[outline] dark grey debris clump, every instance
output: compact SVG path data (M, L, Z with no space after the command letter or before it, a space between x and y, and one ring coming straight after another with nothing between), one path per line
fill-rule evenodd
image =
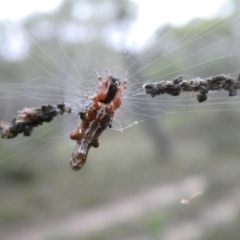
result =
M49 123L50 122L57 116L59 115L63 115L65 113L71 113L71 108L67 105L64 103L60 103L62 104L52 105L48 104L40 107L32 108L25 108L21 111L19 111L17 118L15 118L9 123L0 122L0 129L1 137L5 139L8 139L15 138L17 135L22 133L25 136L30 136L34 128L37 127L45 122Z
M205 79L197 78L192 79L188 80L183 80L182 75L172 80L162 81L154 83L147 83L143 85L143 89L144 89L146 93L153 97L163 94L168 94L172 96L178 96L182 92L197 92L197 99L199 102L203 102L207 100L207 95L209 91L215 91L224 90L229 92L229 96L235 96L237 93L237 91L240 87L240 74L236 77L231 77L223 74L221 75L213 76Z

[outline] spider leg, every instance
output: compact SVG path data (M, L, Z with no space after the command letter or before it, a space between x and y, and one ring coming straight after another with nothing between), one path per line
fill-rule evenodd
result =
M108 77L111 77L112 79L112 75L108 69L106 69L104 70L108 73Z
M100 101L101 99L101 95L98 93L101 93L102 90L101 90L103 87L103 83L101 75L96 71L97 70L92 69L97 76L98 78L98 88L97 93L93 96L88 99L92 99L94 101Z
M99 82L98 86L101 86L102 84L102 78L100 74L95 70L93 68L94 73L97 75Z

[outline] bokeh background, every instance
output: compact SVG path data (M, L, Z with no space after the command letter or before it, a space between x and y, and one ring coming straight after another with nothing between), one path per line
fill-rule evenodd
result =
M131 39L135 32L133 27L138 21L140 7L137 2L127 0L115 1L90 1L80 0L70 1L64 0L59 3L58 7L47 12L33 13L18 21L0 20L0 120L9 121L25 106L32 107L47 103L69 102L79 100L79 105L84 104L83 94L96 91L96 78L91 68L101 71L107 67L114 75L123 78L128 70L129 83L121 112L114 120L115 129L108 130L101 136L99 149L91 149L87 163L81 171L73 172L67 164L74 146L67 137L77 124L77 116L65 116L35 129L31 138L18 137L12 140L0 140L0 239L74 240L79 239L103 240L107 239L216 240L239 239L240 203L239 119L240 115L240 97L229 98L226 92L210 93L207 103L199 104L193 95L187 94L175 98L164 96L154 99L141 93L142 83L171 79L181 74L186 79L199 76L206 77L223 73L235 76L239 73L240 58L239 54L240 30L239 22L240 4L239 0L226 1L223 5L216 6L217 13L206 18L194 18L181 24L163 23L148 38L143 33L150 27L148 21L142 23L142 35L138 36L147 39L143 42ZM172 11L168 10L174 21L186 13L180 8L177 12L173 1ZM154 2L149 1L154 7L164 9L164 1ZM180 203L198 193L202 193L187 204ZM194 6L184 3L184 9L188 12L192 12ZM205 2L205 10L209 6ZM140 123L130 125L136 121Z

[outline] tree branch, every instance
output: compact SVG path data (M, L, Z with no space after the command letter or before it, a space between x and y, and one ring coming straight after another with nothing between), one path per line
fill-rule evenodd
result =
M236 77L231 77L223 74L221 75L213 76L205 79L197 78L192 79L188 80L183 80L182 75L170 81L170 80L153 83L147 83L143 85L143 88L147 94L150 94L153 98L157 95L166 94L173 96L178 96L182 92L198 92L197 99L200 103L207 100L207 93L210 91L214 91L225 90L229 92L229 96L235 96L237 93L237 91L240 87L240 74Z
M14 118L9 124L3 123L5 122L0 122L0 131L1 137L7 139L14 138L19 134L23 133L24 136L30 136L33 130L33 128L37 127L45 122L51 122L54 118L55 117L59 115L63 115L65 113L71 113L71 107L64 103L60 103L62 104L53 105L47 104L49 105L44 105L40 107L32 108L25 108L21 111L17 112L19 113L16 119Z

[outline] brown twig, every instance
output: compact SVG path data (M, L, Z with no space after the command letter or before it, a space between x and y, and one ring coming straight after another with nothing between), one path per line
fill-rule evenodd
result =
M147 94L150 94L153 98L157 95L166 94L173 96L178 96L182 92L198 92L197 99L200 103L207 100L207 93L210 91L214 91L225 90L229 92L229 96L235 96L237 93L237 91L240 87L240 74L236 77L231 77L223 74L221 75L214 76L204 79L200 78L196 78L188 80L183 80L182 75L170 81L170 80L153 83L147 83L143 85L143 88Z
M47 104L49 105L44 105L40 107L32 108L24 108L21 112L20 110L16 119L14 118L11 122L7 124L3 122L0 122L0 129L1 137L7 139L14 138L19 134L23 133L24 136L30 136L33 130L33 128L37 127L45 122L51 122L54 118L55 117L59 115L63 115L65 113L71 113L71 107L64 103L60 103L62 104L53 105Z

